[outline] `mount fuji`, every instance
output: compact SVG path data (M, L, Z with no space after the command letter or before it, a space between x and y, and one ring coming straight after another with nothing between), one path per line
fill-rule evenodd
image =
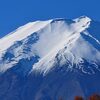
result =
M90 95L96 93L100 93L100 22L92 20L89 17L83 16L75 19L70 19L58 18L45 21L39 21L31 22L25 25L20 27L14 31L10 33L4 37L0 39L0 100L58 100L61 98L64 100L74 100L74 97L78 95L82 96L86 98Z

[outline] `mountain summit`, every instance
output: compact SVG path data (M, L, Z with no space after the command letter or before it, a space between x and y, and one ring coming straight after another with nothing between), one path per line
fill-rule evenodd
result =
M0 100L57 100L61 97L62 97L67 100L73 100L74 96L79 95L86 97L91 94L96 92L100 92L100 79L99 81L100 72L100 23L96 21L94 21L89 18L85 16L83 16L72 20L68 19L58 18L45 21L41 21L31 22L17 29L6 36L0 39Z

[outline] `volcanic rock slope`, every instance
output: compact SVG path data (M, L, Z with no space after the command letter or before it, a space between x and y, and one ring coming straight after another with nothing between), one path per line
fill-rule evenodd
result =
M73 100L76 95L80 95L84 97L86 97L94 93L100 93L100 23L89 18L85 16L83 16L72 20L60 18L48 20L46 21L41 21L31 22L17 29L6 36L0 39L0 100L57 100L61 98L63 98L63 100Z

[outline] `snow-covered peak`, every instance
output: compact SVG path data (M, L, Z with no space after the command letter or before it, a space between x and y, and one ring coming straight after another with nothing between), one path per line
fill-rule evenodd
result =
M88 30L90 27L91 23L91 19L85 16L83 16L81 17L73 20L69 20L61 18L52 19L47 21L38 21L29 23L19 28L15 31L4 37L5 38L0 39L0 71L6 71L6 70L15 66L20 63L23 64L25 63L24 68L25 72L28 71L29 73L30 69L32 71L36 70L46 72L50 70L54 65L57 61L56 60L57 55L62 58L61 63L61 65L65 64L67 60L73 62L71 63L72 65L80 62L80 58L82 60L84 59L89 61L89 62L93 61L94 63L98 63L100 60L100 54L99 50L100 46L99 41L96 37L92 36L92 35ZM92 53L94 53L93 57L92 54ZM24 61L26 60L27 62ZM28 66L30 67L25 67ZM65 55L65 59L64 57ZM33 70L32 68L33 66Z
M78 18L73 21L72 20L68 20L61 18L58 18L54 19L46 21L40 21L32 22L20 27L16 30L13 32L12 32L6 36L1 39L0 40L0 52L2 52L6 50L11 46L17 41L20 41L35 33L36 31L39 35L39 38L41 35L42 42L38 43L39 44L42 46L42 44L45 45L46 41L46 39L48 39L47 41L49 42L48 40L50 40L51 40L50 37L53 39L54 37L54 40L57 39L59 42L59 38L61 41L61 37L66 37L62 34L68 35L67 36L72 34L73 33L77 31L77 32L80 31L78 32L85 30L85 27L86 29L89 25L89 21L90 22L89 18ZM49 41L51 42L48 45L49 48L49 45L51 45L53 44L51 43L55 41ZM4 44L6 45L1 45ZM43 49L42 51L44 51Z
M79 18L73 19L77 22L81 21L88 22L92 21L89 17L85 16L80 16Z

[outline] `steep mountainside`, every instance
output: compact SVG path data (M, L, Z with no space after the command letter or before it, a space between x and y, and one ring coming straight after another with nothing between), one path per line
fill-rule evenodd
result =
M85 97L93 93L100 93L100 23L92 20L85 16L83 16L76 19L70 20L65 19L61 18L53 19L46 21L38 21L29 23L19 28L13 32L4 37L0 39L0 100L59 100L57 99L62 98L65 100L73 100L74 96L79 95L81 95Z

